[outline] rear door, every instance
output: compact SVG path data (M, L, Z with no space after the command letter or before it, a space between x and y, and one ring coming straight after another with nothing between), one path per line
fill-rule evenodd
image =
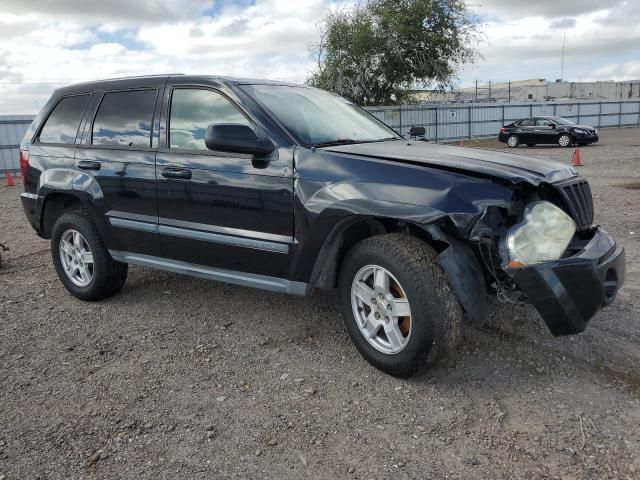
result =
M517 127L517 133L522 144L531 144L535 143L535 119L530 118L528 119L521 120Z
M158 255L160 250L157 232L157 216L155 166L156 147L152 144L155 109L162 93L162 86L97 92L95 114L84 127L83 140L76 153L75 164L77 171L76 187L92 196L92 202L98 209L100 215L105 215L110 228L104 238L108 248L113 250L154 255Z
M293 243L293 167L291 157L275 155L269 162L258 161L251 155L208 150L204 142L206 128L212 123L240 123L256 129L256 124L225 91L207 86L182 84L177 80L176 84L167 86L163 111L168 113L166 124L164 119L157 162L159 228L163 255L168 258L193 264L276 277L285 277L288 273Z
M83 93L63 97L57 102L42 125L29 149L29 173L25 190L33 195L37 194L41 200L48 192L49 188L59 191L72 190L74 170L74 157L80 124L91 98L92 93ZM42 173L46 174L47 178L40 179Z

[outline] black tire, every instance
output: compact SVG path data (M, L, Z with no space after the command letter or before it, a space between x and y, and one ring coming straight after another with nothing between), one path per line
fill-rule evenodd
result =
M520 144L520 140L518 136L516 135L510 135L507 139L507 144L509 148L517 148Z
M65 288L76 298L86 301L95 301L109 297L120 291L126 280L128 269L127 264L114 261L105 247L98 233L89 216L79 212L69 212L61 215L56 221L52 229L51 244L51 251L54 265L57 273ZM67 275L62 264L59 247L62 235L69 229L75 230L83 236L90 248L93 255L93 273L90 283L83 287L74 284Z
M526 144L528 145L526 146L531 148L536 146L536 144Z
M558 145L563 148L567 148L572 146L574 145L574 141L570 134L566 133L558 135ZM569 139L567 143L566 143L565 139L567 138Z
M437 253L427 244L418 238L403 234L386 234L367 239L355 246L347 255L340 271L339 284L343 321L354 344L363 357L375 367L393 376L406 377L413 375L425 367L434 365L454 352L460 342L463 311L455 295L449 286L443 271L436 261ZM399 353L391 354L382 352L372 346L361 331L353 312L351 300L351 286L358 272L367 265L381 266L388 271L398 280L409 302L411 311L411 329L406 345Z

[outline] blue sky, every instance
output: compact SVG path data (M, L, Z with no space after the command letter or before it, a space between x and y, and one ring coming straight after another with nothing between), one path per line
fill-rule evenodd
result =
M176 72L272 78L303 83L315 66L308 55L309 45L317 39L317 24L330 10L348 5L348 0L122 0L98 1L94 0L3 0L0 9L0 113L31 113L44 103L52 90L61 84L118 76ZM562 33L567 34L565 80L626 80L640 78L640 1L636 0L510 0L506 9L504 0L469 0L469 7L482 19L484 36L478 48L482 56L475 65L465 68L459 75L459 86L471 85L476 78L483 82L543 78L554 80L560 76Z

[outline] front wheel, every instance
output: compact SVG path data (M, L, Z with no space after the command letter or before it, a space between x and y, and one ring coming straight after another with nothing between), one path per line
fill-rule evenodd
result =
M127 265L113 260L103 243L89 217L79 213L65 213L58 218L53 227L51 241L51 251L54 265L60 279L66 289L74 296L79 299L89 301L99 300L113 295L121 289L126 279L127 273Z
M515 135L508 136L507 143L510 148L516 148L519 146L520 142L519 138Z
M378 369L397 377L407 377L415 373L428 364L433 364L450 354L458 345L461 333L462 310L440 266L435 261L437 254L428 244L414 237L403 234L387 234L366 239L351 250L341 268L339 283L343 319L346 328L357 349L366 360Z
M573 141L570 135L568 134L562 134L558 139L558 144L559 146L564 148L569 147L572 145Z

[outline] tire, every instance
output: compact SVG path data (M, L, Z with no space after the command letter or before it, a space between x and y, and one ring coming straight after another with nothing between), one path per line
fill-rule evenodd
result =
M526 146L531 148L536 146L536 144L526 144L528 145Z
M362 356L373 366L391 375L404 378L412 375L452 354L460 342L463 311L447 282L444 272L436 262L437 253L427 244L419 239L405 234L386 234L367 239L356 245L347 255L340 270L339 285L343 322L354 344ZM354 293L353 286L360 294L363 283L359 278L366 278L370 268L375 268L363 296L370 294L376 298L386 298L377 302L374 310L370 304L366 305ZM373 281L382 270L389 274L389 291L393 291L391 301L388 296L376 297L377 291ZM396 305L408 304L409 316L387 317L375 319L376 314L386 315L387 310L395 313ZM362 325L363 316L367 318L366 326L376 325L378 333L365 336ZM393 349L391 339L394 335L405 345L396 351L383 351ZM401 333L386 337L387 329ZM395 302L390 310L387 302ZM376 327L370 327L372 332Z
M126 280L128 268L127 264L114 261L105 247L95 227L89 217L81 212L69 212L61 215L56 221L52 229L51 250L54 266L59 277L65 288L76 298L86 301L95 301L109 297L120 291ZM81 276L78 266L74 267L73 263L83 264L89 273L87 278ZM64 238L64 248L74 247L74 256L61 252L61 245ZM76 269L73 276L68 275L65 265ZM73 232L79 233L80 243L74 241L78 239ZM89 262L89 255L93 257Z
M558 138L558 145L563 148L567 148L572 146L574 142L571 136L571 135L564 133L566 134L561 134Z
M516 148L519 146L520 142L519 137L516 135L510 135L507 139L507 145L511 148Z

